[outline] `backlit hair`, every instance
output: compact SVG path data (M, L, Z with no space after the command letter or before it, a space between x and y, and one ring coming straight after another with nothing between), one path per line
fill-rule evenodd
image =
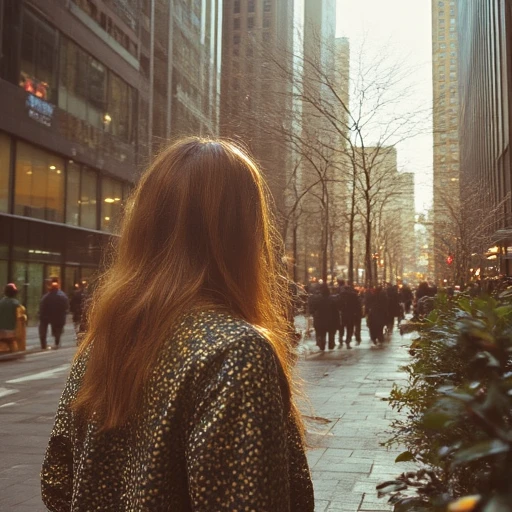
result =
M284 398L301 426L300 419L292 399L291 370L293 358L287 321L288 290L280 261L281 243L269 211L266 186L257 166L242 149L229 141L194 138L186 138L171 145L160 154L142 177L127 207L113 260L94 295L89 314L89 329L79 350L78 357L92 344L84 380L72 408L90 418L96 412L101 430L122 426L138 410L142 394L163 344L182 315L191 309L217 307L231 312L260 329L272 345L286 376Z

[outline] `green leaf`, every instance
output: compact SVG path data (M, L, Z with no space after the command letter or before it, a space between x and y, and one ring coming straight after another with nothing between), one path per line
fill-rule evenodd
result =
M432 510L428 503L420 498L414 497L406 497L398 501L397 501L394 507L394 512L426 512Z
M425 413L423 417L423 426L428 429L439 430L456 421L462 416L465 410L465 406L459 401L446 397L437 401L434 406Z
M510 445L498 439L492 439L494 440L489 440L478 443L468 448L462 449L455 454L454 463L456 465L469 462L494 455L506 452L510 450Z
M384 482L376 486L376 490L381 494L387 494L407 489L407 485L403 481L399 480L394 480L390 481Z
M495 314L500 318L503 318L508 316L512 314L512 306L510 305L505 305L507 306L502 306L498 307L494 310Z
M415 460L414 455L409 451L405 451L396 457L395 462L395 463L402 462L406 462Z

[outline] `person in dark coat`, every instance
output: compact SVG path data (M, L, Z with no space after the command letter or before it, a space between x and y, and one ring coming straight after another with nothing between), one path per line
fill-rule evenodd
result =
M343 344L343 339L344 331L346 331L346 336L345 341L347 349L351 349L350 343L355 332L358 345L361 341L360 332L360 326L362 314L362 308L360 300L357 293L352 286L343 285L345 284L342 280L340 284L339 301L338 299L340 314L341 312L340 345L341 347Z
M326 283L322 283L319 288L319 294L312 296L310 306L310 311L313 316L316 339L317 346L323 351L325 348L327 333L329 337L329 348L334 350L335 344L335 334L339 327L339 313L336 298L330 295L329 287Z
M402 315L399 296L398 290L398 286L389 286L386 290L387 297L388 301L388 319L387 324L388 332L392 333L394 328L395 318L400 319Z
M87 283L82 281L78 286L73 293L70 300L70 310L77 335L85 330L85 324L84 320L85 314L85 306L87 299Z
M384 340L384 330L388 317L388 300L386 294L381 287L377 287L377 288L370 290L367 296L366 302L367 318L371 341L375 344L378 342L382 343Z
M403 285L400 291L400 299L404 306L405 312L405 313L409 314L410 313L413 300L413 293L409 286L407 285Z
M43 296L40 303L39 320L39 334L41 346L43 350L47 348L47 333L49 324L55 341L55 348L59 348L60 340L66 320L66 316L69 306L69 301L67 296L59 287L58 282L53 281L50 286L50 291Z

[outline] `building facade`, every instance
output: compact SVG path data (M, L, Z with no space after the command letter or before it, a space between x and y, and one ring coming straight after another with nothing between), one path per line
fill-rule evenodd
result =
M0 158L0 283L15 282L21 291L20 299L26 305L31 323L36 322L39 300L50 278L58 278L65 292L71 292L76 282L93 280L121 217L124 203L141 169L146 165L155 141L180 133L216 133L218 122L218 20L221 13L218 1L197 7L198 2L175 0L174 21L180 16L180 30L165 34L171 43L187 31L187 41L160 49L159 7L170 2L127 0L0 0ZM177 51L170 94L159 96L166 79L161 76L157 59L174 62L166 52ZM205 74L198 76L179 64L189 59ZM193 87L206 91L207 99L198 99Z
M458 76L458 8L459 0L432 0L433 100L433 128L434 132L433 143L433 230L434 234L433 257L435 264L436 282L442 282L450 277L451 269L446 262L447 257L456 250L453 246L453 225L460 201L459 180L460 176L459 153L459 132L458 111L459 107Z
M284 210L284 197L287 173L290 167L290 155L283 132L290 121L289 117L292 109L293 0L224 0L223 25L221 100L221 135L234 139L247 147L262 167L274 199L277 212L280 217Z
M153 56L150 66L149 80L152 92L151 101L153 105L151 119L153 146L158 146L170 139L180 135L194 135L217 136L219 132L222 25L222 0L199 1L191 0L146 0L151 12L149 19L155 22L149 24L149 57Z
M467 0L459 5L459 58L460 112L461 176L462 189L471 188L479 190L474 205L482 207L488 231L488 247L474 247L475 252L486 252L486 270L482 270L482 275L503 274L512 275L512 170L510 140L512 112L512 6L507 0Z

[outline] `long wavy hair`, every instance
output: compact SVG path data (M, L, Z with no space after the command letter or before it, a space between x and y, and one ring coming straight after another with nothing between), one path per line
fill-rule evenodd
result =
M76 357L88 351L88 361L83 381L72 408L89 419L94 415L103 431L124 425L140 406L143 391L165 341L172 338L173 328L184 313L193 309L218 307L229 311L260 329L272 345L284 371L285 400L299 424L303 427L292 397L292 366L294 359L286 314L289 306L288 289L281 261L281 243L270 213L267 187L257 166L241 148L229 141L187 138L176 142L163 151L141 178L127 206L111 264L101 279L93 298L89 314L89 329Z

